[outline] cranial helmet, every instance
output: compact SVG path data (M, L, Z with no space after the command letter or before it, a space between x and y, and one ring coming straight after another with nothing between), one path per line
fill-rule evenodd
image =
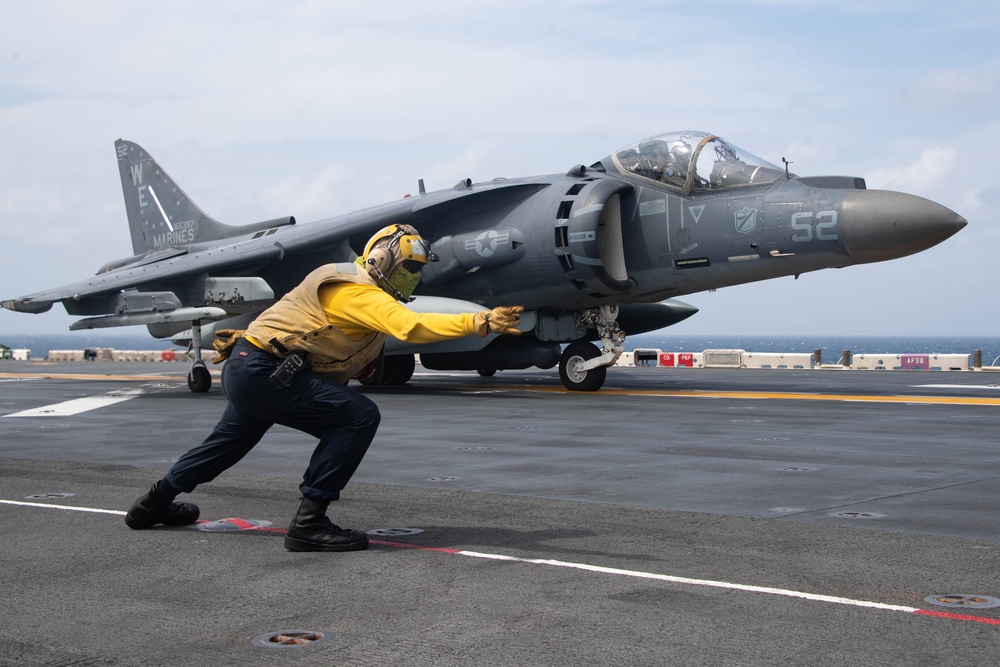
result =
M395 224L384 228L370 238L359 261L381 287L399 300L407 300L417 283L422 266L437 260L437 256L430 251L428 243L420 237L419 232L411 225Z
M411 260L426 264L431 260L428 245L420 236L418 231L410 225L394 224L384 228L371 237L366 246L363 255L366 267L370 267L374 264L383 274L388 275L399 265L405 261Z

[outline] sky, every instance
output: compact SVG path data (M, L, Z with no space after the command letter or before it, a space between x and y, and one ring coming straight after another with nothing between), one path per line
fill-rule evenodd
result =
M120 137L142 144L206 213L228 224L242 224L292 215L306 223L401 198L424 180L429 190L449 188L459 181L563 173L575 164L590 164L642 138L674 130L708 131L776 164L786 157L797 174L864 176L870 189L898 190L936 201L964 215L970 225L943 244L908 258L738 286L682 298L701 312L668 331L676 334L1000 335L1000 310L993 288L1000 283L997 170L1000 145L1000 7L976 1L720 0L709 3L613 0L440 2L263 2L259 0L151 3L0 0L0 298L11 298L84 279L108 261L132 255L113 142ZM0 310L0 333L64 333L73 319L59 305L38 316Z

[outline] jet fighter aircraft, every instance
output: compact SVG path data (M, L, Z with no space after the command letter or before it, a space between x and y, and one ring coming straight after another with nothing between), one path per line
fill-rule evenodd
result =
M104 265L93 278L1 302L5 309L38 314L60 301L71 315L83 316L70 330L146 324L152 336L190 342L194 353L188 381L192 391L207 391L212 379L201 359L202 338L218 328L242 328L319 264L353 261L374 232L394 222L414 225L441 259L425 268L411 308L418 311L465 312L505 305L523 305L522 336L461 339L417 347L388 339L379 372L366 383L403 384L412 377L415 353L425 367L441 370L474 370L485 376L503 369L559 366L560 379L569 390L594 391L603 386L607 369L621 355L626 332L636 334L672 326L698 310L674 298L683 295L782 276L904 257L934 246L964 228L967 220L945 207L914 195L867 189L862 177L799 177L712 134L690 131L662 134L635 143L589 165L579 164L560 174L474 183L466 178L449 189L427 192L420 181L419 195L301 226L292 216L238 227L220 223L198 208L140 145L123 139L115 143L134 255Z

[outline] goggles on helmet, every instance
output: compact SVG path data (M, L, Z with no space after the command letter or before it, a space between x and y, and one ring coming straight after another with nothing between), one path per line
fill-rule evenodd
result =
M421 268L432 261L437 261L437 256L430 250L429 245L411 225L391 225L377 232L369 241L360 262L382 287L399 300L407 300L419 281Z

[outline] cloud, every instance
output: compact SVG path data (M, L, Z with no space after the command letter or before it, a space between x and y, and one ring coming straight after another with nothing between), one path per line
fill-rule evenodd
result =
M894 167L888 166L871 172L867 179L869 187L910 192L926 192L936 189L942 181L952 181L959 161L959 154L955 147L948 145L937 145L924 148L912 163Z
M704 5L677 2L529 1L387 3L376 12L365 2L179 1L140 7L122 0L87 4L41 0L0 9L0 212L5 230L18 236L18 250L0 263L3 299L81 279L109 259L131 254L112 142L120 136L142 144L207 213L234 225L292 214L304 223L414 194L420 177L430 190L452 187L458 180L563 173L576 163L591 163L645 136L681 129L709 130L776 164L785 155L801 175L836 173L865 176L871 187L894 187L940 201L970 218L970 227L942 246L934 262L959 268L923 290L954 291L965 266L989 266L985 281L1000 281L1000 270L967 256L991 245L988 221L997 205L992 149L1000 140L993 118L1000 105L997 61L984 37L989 11L969 3L960 7L977 22L948 22L952 5L895 0L889 3L771 0ZM827 294L891 282L873 277L907 272L910 258L853 274L853 270L748 286L739 293L780 301L799 289ZM845 326L869 326L879 315L859 306L858 313L838 311ZM45 327L46 318L4 313L3 326ZM942 309L936 320L961 326L961 317ZM767 324L781 330L792 314L787 313Z
M982 113L995 114L1000 105L1000 63L995 62L977 64L964 68L938 68L927 71L913 84L902 91L903 101L931 110L946 112L961 112L972 115Z

